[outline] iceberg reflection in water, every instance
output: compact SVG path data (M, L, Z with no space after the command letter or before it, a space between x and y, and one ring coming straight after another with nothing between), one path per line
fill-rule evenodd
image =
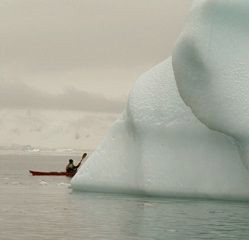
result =
M1 191L0 206L1 239L10 240L14 239L25 240L29 239L46 240L74 240L83 239L94 240L99 239L118 240L137 239L135 240L156 239L160 240L171 239L214 239L218 240L233 239L247 240L249 235L248 220L249 212L248 203L215 201L182 200L171 198L167 199L138 197L127 195L117 195L82 193L72 192L68 177L33 177L26 170L30 167L59 169L65 161L65 156L11 155L0 155L0 187Z

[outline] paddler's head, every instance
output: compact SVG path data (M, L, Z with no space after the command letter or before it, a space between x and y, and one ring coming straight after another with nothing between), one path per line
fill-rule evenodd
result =
M73 160L71 159L69 159L69 163L73 163Z

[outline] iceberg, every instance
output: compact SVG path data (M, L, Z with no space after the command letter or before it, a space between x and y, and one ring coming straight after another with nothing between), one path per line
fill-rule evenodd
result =
M195 1L192 9L192 13L187 22L184 30L178 40L173 56L173 66L178 89L182 98L198 119L211 129L218 131L232 137L235 141L238 147L241 158L248 169L249 165L249 101L249 66L249 35L248 31L249 23L249 2L246 0L233 1Z
M84 164L72 180L73 190L133 194L140 194L151 196L187 197L249 200L249 176L247 156L249 152L247 148L249 140L248 130L249 111L247 107L249 88L249 63L249 34L247 30L249 26L248 16L249 2L245 0L235 1L219 0L198 0L193 3L186 25L176 44L172 56L142 75L135 83L130 93L126 108L88 160Z

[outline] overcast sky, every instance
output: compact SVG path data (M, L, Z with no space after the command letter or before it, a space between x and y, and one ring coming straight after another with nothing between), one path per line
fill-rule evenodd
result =
M7 108L32 108L98 111L107 112L120 112L134 81L142 73L171 55L172 48L182 28L191 0L20 0L0 0L0 109Z

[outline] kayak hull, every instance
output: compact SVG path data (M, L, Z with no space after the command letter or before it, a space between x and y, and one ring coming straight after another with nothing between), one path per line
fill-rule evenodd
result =
M29 170L30 173L34 176L63 176L72 177L77 173L75 172L70 173L66 172L54 172L56 171L50 172L45 172L37 171Z

